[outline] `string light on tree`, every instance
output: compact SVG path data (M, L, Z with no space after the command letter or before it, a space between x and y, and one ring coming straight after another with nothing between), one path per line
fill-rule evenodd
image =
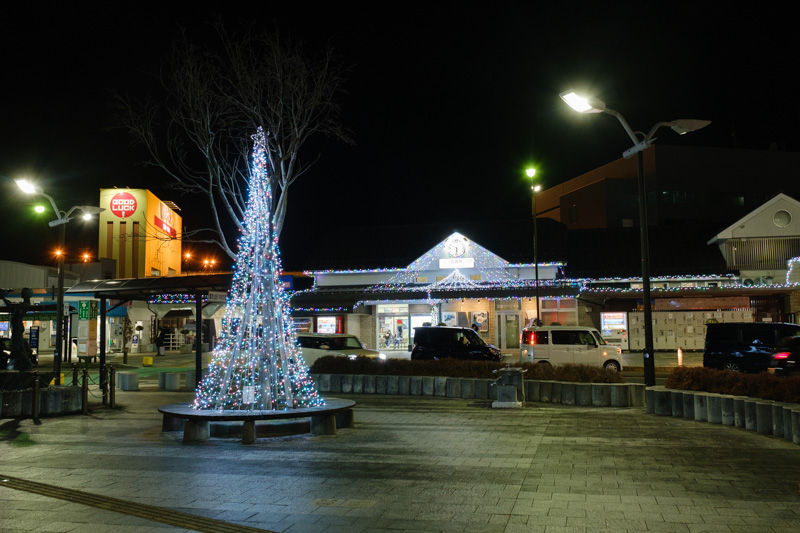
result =
M260 127L254 137L253 158L247 204L231 290L228 295L221 335L206 376L198 387L192 408L208 410L286 410L324 405L324 401L318 394L298 349L289 314L289 302L280 279L280 257L272 215L272 199L264 131Z

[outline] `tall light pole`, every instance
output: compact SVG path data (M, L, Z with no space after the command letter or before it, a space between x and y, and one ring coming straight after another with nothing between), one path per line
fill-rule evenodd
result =
M54 356L55 385L60 385L60 374L63 342L64 273L65 241L65 232L66 224L72 219L71 215L77 210L81 211L84 219L89 220L91 216L101 212L105 209L94 206L73 206L68 212L60 211L52 197L44 193L40 187L23 179L15 181L22 191L28 194L34 194L42 196L49 200L54 212L58 218L49 222L50 227L59 226L59 246L57 262L58 266L58 275L56 323L56 334Z
M538 260L538 242L537 219L536 197L538 192L541 190L541 186L537 184L534 184L534 178L536 171L534 168L528 168L526 171L527 176L531 179L531 187L533 215L533 248L534 256L535 278L536 319L536 325L541 325L540 312L539 283Z
M643 295L645 339L645 348L643 352L645 386L655 386L655 377L654 352L650 290L649 246L646 195L643 156L643 151L656 141L653 136L661 126L668 126L680 135L700 129L710 124L710 120L680 119L672 121L656 123L646 135L642 132L634 132L623 116L619 113L606 107L605 103L594 98L580 95L571 90L561 92L560 97L571 107L575 110L582 113L607 113L617 118L633 142L633 146L623 152L623 157L627 159L637 154L638 164L638 192Z

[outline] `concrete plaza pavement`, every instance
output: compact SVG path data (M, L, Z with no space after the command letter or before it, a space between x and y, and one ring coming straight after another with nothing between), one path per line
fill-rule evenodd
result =
M243 445L235 439L211 439L203 444L182 444L180 432L162 432L158 405L192 401L192 393L159 391L154 382L143 381L140 392L117 392L118 410L102 406L96 388L92 390L90 414L28 420L0 420L0 532L58 531L63 532L265 531L313 533L406 532L539 532L644 531L795 532L800 530L800 445L745 430L646 414L644 408L588 408L533 403L520 410L492 410L488 402L442 398L336 395L355 400L355 428L340 429L336 436L304 435L258 439L254 445Z

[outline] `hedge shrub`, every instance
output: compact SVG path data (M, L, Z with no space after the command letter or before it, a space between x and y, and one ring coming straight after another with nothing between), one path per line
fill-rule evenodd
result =
M449 358L429 361L413 361L405 359L389 359L382 361L362 356L353 360L340 356L324 356L315 361L311 368L311 374L348 374L424 376L441 376L467 378L492 379L499 377L493 371L507 367L504 362L463 361ZM563 365L554 367L544 364L525 363L520 366L527 371L524 375L525 380L548 380L578 382L613 383L623 383L624 380L620 374L603 368L580 365Z
M800 403L800 377L779 377L768 373L750 374L700 367L676 367L665 380L665 387L673 389L699 391L722 394L751 397L790 403Z

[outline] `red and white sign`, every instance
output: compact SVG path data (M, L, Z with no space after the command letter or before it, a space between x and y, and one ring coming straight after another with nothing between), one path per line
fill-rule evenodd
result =
M134 196L127 192L120 192L112 197L110 203L110 209L113 214L120 218L126 218L135 213L137 206L137 202Z
M175 238L177 234L176 230L169 225L164 221L157 216L154 216L154 222L155 226L167 233L170 237Z

